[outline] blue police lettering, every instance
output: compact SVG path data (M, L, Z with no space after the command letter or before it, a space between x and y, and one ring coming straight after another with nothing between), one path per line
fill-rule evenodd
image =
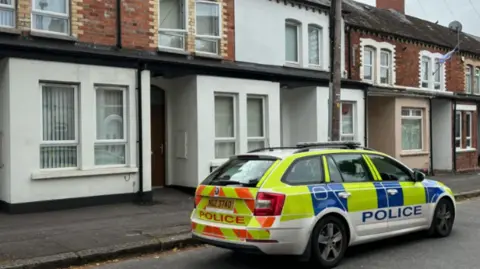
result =
M362 222L366 222L368 220L373 218L374 219L378 221L382 221L386 219L393 219L412 216L412 214L415 216L421 215L422 206L420 205L416 205L418 206L411 206L401 207L393 209L394 208L386 209L380 209L376 211L366 211L362 213Z

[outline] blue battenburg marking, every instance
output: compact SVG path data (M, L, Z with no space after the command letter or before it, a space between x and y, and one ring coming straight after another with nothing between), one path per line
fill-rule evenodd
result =
M378 208L384 208L388 207L388 199L387 194L381 182L375 182L373 183L376 189L378 205Z
M339 192L344 191L342 184L338 184L332 183L334 184L328 184L328 186L324 184L308 186L309 190L311 194L312 204L314 211L315 215L317 215L325 209L327 208L334 207L338 208L345 211L346 205L346 199L343 205L342 200L336 196L335 192ZM333 189L331 185L340 185L341 189L337 186L333 187Z
M404 204L404 200L403 191L401 185L397 182L391 181L393 182L382 182L382 183L386 190L391 189L396 189L397 191L398 192L394 195L388 195L388 203L390 207L396 207L403 206Z
M424 186L426 191L427 199L426 201L429 203L436 203L440 195L444 192L443 188L434 181L430 180L425 180L422 182Z

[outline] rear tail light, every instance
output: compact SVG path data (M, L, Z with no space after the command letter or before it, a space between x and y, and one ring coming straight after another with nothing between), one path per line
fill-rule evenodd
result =
M285 200L285 195L283 194L260 192L257 195L255 204L254 215L257 216L277 216L281 215L283 208Z

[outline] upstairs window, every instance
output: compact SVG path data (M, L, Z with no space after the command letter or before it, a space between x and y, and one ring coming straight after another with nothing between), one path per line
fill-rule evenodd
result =
M422 88L430 88L430 77L432 73L432 71L430 65L431 58L426 56L422 56L421 69L421 84Z
M300 64L300 24L291 20L287 20L285 24L285 60L287 63Z
M380 65L380 83L383 84L390 84L391 82L391 74L392 70L391 57L391 52L387 50L381 50Z
M320 27L313 25L309 25L308 28L309 40L308 38L309 46L309 64L313 66L321 66L321 59L322 45L321 47L322 39L322 30Z
M473 83L472 82L473 77L472 76L472 67L468 65L466 68L465 75L465 92L468 93L472 93Z
M474 90L474 94L480 94L480 68L477 67L475 70L475 81Z
M186 41L186 29L185 6L185 0L160 0L159 7L160 14L159 17L159 46L184 50Z
M435 71L434 78L434 89L437 90L441 89L441 74L443 74L443 71L442 66L439 61L439 59L435 59L435 68L434 73Z
M220 41L221 37L220 32L221 27L220 6L218 2L209 1L197 0L195 13L196 17L196 39L195 43L196 51L201 52L213 54L219 54L220 50Z
M16 18L15 17L15 5L14 0L0 0L0 27L14 27Z
M363 62L363 71L364 69L363 75L363 79L369 81L373 81L374 79L374 71L375 53L375 49L371 47L365 47L364 49Z
M68 0L33 0L32 13L32 28L37 31L40 31L52 33L67 35L69 34L69 28L70 22L69 11L70 9Z

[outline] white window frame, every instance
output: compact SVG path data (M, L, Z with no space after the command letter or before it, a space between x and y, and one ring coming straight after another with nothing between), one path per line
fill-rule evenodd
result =
M267 116L268 118L266 106L267 104L267 97L265 96L248 94L247 97L247 108L248 106L248 100L251 99L260 99L262 102L262 118L263 136L261 137L249 137L248 134L248 129L247 132L247 148L249 142L264 142L264 147L268 146L268 133L267 122L268 124Z
M347 141L355 141L356 137L356 106L355 102L345 101L341 101L340 106L340 116L339 120L340 126L340 139L342 142L344 138L351 138L353 139ZM352 106L352 133L344 133L343 131L342 116L341 112L342 114L343 105L345 104L351 104Z
M465 92L469 94L471 94L473 89L473 78L472 74L473 66L469 65L466 66L465 77ZM467 86L470 85L470 87Z
M430 89L433 72L432 67L432 57L426 55L422 55L421 58L421 77L420 75L421 81L421 87L423 88ZM428 70L427 77L425 80L424 75L425 70L424 67L424 63L425 63L429 64L427 66ZM428 85L424 86L424 84L425 83Z
M455 124L458 126L459 130L459 136L455 136L455 145L458 140L459 142L459 147L456 147L456 150L461 150L462 148L462 130L463 126L462 121L462 112L460 111L456 111L455 120L455 122L458 114L459 118L459 122Z
M284 34L286 35L286 29L287 25L294 26L296 27L297 31L297 60L296 62L292 61L288 61L285 56L285 62L286 64L295 65L300 65L301 61L301 44L302 46L301 37L301 28L302 30L301 24L300 22L290 19L286 19L285 21L284 32L285 30ZM285 51L286 49L286 41L284 45L285 47Z
M476 67L475 69L474 80L474 88L473 93L476 94L480 94L480 67Z
M472 139L473 129L472 131L473 123L472 125L473 119L473 113L471 112L465 112L465 117L467 120L467 115L469 120L465 122L468 124L470 131L470 133L466 133L466 140L465 145L467 149L471 149L472 147Z
M376 50L374 47L370 46L365 46L364 48L364 52L363 59L365 59L365 57L366 53L370 52L371 54L371 64L366 64L365 61L362 61L362 66L364 71L365 70L365 66L367 66L371 67L371 74L372 78L370 79L366 79L365 76L365 72L363 72L363 78L361 78L365 81L371 82L375 81L376 77Z
M401 110L401 119L416 119L416 120L420 119L421 137L420 136L421 142L421 148L419 149L402 149L403 152L416 152L423 151L425 146L424 139L425 135L424 128L424 113L422 108L402 107ZM413 111L420 111L420 116L418 116L414 115ZM403 115L403 111L408 111L408 115Z
M128 135L128 113L127 109L128 101L127 103L128 94L128 90L125 86L103 85L95 85L94 104L95 126L95 133L93 149L95 153L95 146L112 146L125 145L125 164L106 164L108 165L95 164L95 159L96 157L94 152L94 166L103 167L123 167L128 166L129 162ZM122 139L97 139L97 122L96 124L97 117L97 102L96 93L101 90L121 91L123 100L123 113L122 118L124 138Z
M392 74L392 52L386 49L381 49L380 51L379 66L380 70L379 75L379 83L382 84L387 85L391 84ZM382 69L385 69L386 67L388 74L387 82L385 83L383 83L381 82L382 78ZM381 58L383 53L387 54L388 58L388 64L390 64L386 66L381 64Z
M238 106L237 102L239 97L235 94L223 93L219 92L215 92L214 95L214 106L215 104L215 98L218 97L227 97L232 98L233 108L233 137L217 137L214 129L215 143L214 150L215 152L215 147L217 143L226 142L233 142L235 150L234 154L238 154L239 143L238 139L239 139L237 123L238 125ZM215 107L213 108L214 120L214 127L215 125ZM221 158L217 158L215 155L215 159L223 159Z
M79 134L80 136L79 127L80 129L79 108L80 105L79 100L79 90L78 85L74 84L48 83L39 83L40 91L40 127L40 133L41 141L39 147L40 150L43 147L68 146L76 146L77 150L77 164L75 167L55 168L39 168L43 171L45 170L50 171L55 170L78 170L80 166L80 143ZM54 141L44 140L43 133L44 128L43 123L43 93L44 87L68 87L73 88L74 92L74 108L75 130L75 139L73 140ZM40 165L40 158L39 160L38 160Z
M13 25L0 25L0 28L15 28L16 26L16 5L15 0L11 0L11 4L1 4L0 2L0 10L5 11L9 11L12 13L13 19Z
M31 16L31 30L36 32L52 34L58 35L69 36L71 32L71 17L70 4L70 0L64 0L66 3L66 13L60 13L48 11L44 11L36 9L35 7L36 2L41 0L31 0L32 5ZM66 19L67 21L67 31L64 33L56 32L45 30L34 28L34 15L45 15L62 19Z
M323 49L323 29L321 26L314 24L308 24L307 28L308 34L308 46L310 47L310 28L312 28L316 30L317 31L319 48L318 49L319 62L317 63L311 63L310 60L310 49L308 51L309 53L308 58L308 62L310 67L318 68L322 68L323 64L322 63L323 59L322 55Z
M434 58L433 61L433 70L432 74L433 78L432 77L433 83L433 89L436 90L441 90L442 88L442 81L443 67L444 69L443 64L440 63L440 59L438 58ZM436 81L436 77L439 76L440 81ZM435 73L433 75L433 72L437 72ZM438 64L438 68L437 70L437 66Z
M386 42L382 42L369 38L360 38L360 51L361 55L360 72L360 77L363 81L368 82L373 84L385 86L385 85L392 86L396 83L396 45ZM381 58L380 58L382 49L390 53L389 58L390 72L389 84L381 83L380 78L381 66ZM365 54L368 49L373 49L372 66L372 80L365 79Z
M222 10L222 6L220 2L217 2L209 0L195 0L195 9L196 11L196 6L198 3L214 5L218 6L218 27L219 31L218 36L198 35L197 32L197 19L195 14L195 25L194 29L195 37L195 52L197 53L204 54L217 55L221 52L220 49L220 43L223 31L222 25L223 23ZM196 40L215 42L216 46L216 53L209 52L203 51L198 51L196 48Z
M159 48L163 48L183 51L186 49L187 37L188 29L187 31L188 23L188 19L187 13L188 15L188 9L187 0L180 0L183 1L183 11L184 29L178 29L160 28L160 23L162 19L160 15L160 11L159 11L158 12L158 32L159 36L158 45ZM160 45L160 37L163 33L163 35L178 36L183 38L182 48L173 47ZM157 0L159 1L159 10L160 10L160 4L161 0Z

